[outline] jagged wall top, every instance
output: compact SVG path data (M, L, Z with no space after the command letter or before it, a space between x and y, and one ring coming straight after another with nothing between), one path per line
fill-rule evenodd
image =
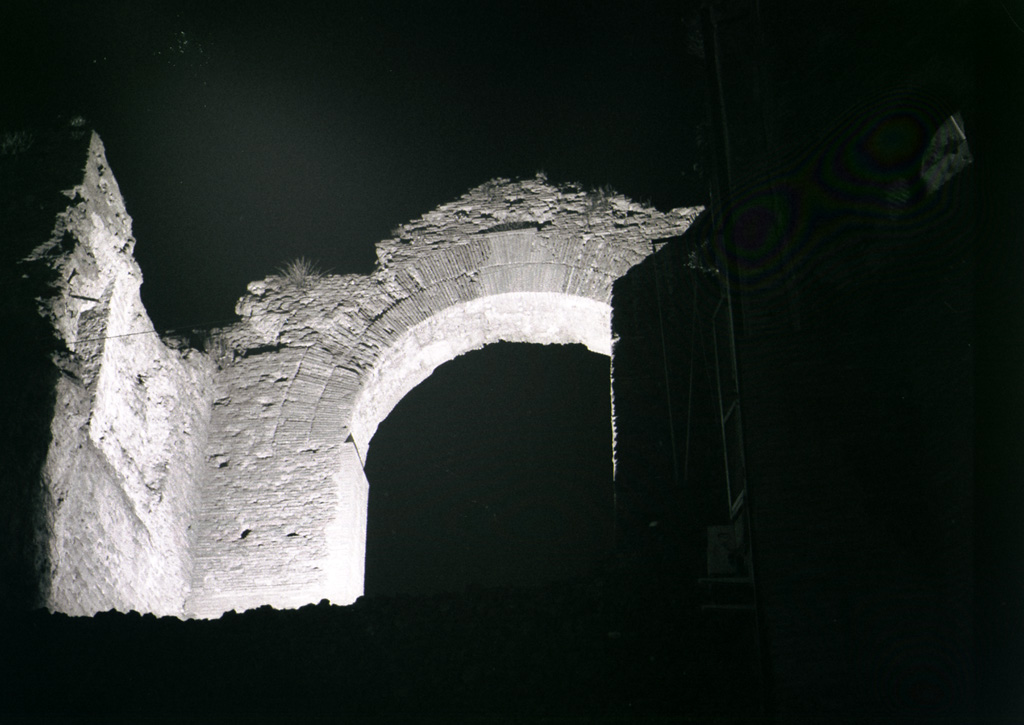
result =
M310 345L316 337L331 336L342 330L354 333L367 328L387 310L410 295L423 255L444 250L458 256L460 247L468 255L475 244L501 245L501 236L511 238L525 233L567 257L561 261L584 267L591 261L605 265L612 256L619 274L651 254L650 241L683 233L702 210L698 207L682 207L664 213L608 189L588 191L575 184L552 186L541 173L535 178L523 180L495 179L476 187L460 197L392 230L394 237L376 243L378 263L371 275L318 275L297 286L284 275L274 275L249 284L248 291L235 308L244 321L217 334L229 347L240 351L268 345ZM472 264L460 265L454 274L473 277Z
M83 330L78 329L82 314L95 307L108 292L115 278L124 273L121 267L127 267L127 275L141 283L141 272L132 254L135 242L129 218L116 180L110 171L101 139L94 131L90 137L86 161L80 182L60 193L70 200L62 213L58 214L49 238L24 258L26 262L44 261L51 267L60 285L67 285L66 293L39 299L40 312L50 321L70 350L75 352ZM138 322L142 327L131 332L153 330L149 319L143 316ZM87 338L109 334L105 329L84 331Z
M588 192L577 184L551 185L542 173L533 178L515 181L498 177L469 191L461 197L393 230L395 237L377 244L378 258L384 267L423 244L467 242L479 234L534 227L544 236L559 234L581 235L584 241L622 232L631 228L638 233L623 238L634 246L645 247L648 239L660 237L682 217L693 217L695 209L683 208L664 214L651 206L637 203L606 187ZM649 249L636 250L645 257Z

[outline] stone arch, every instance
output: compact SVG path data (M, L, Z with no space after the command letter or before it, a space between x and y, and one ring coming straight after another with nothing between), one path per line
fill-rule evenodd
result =
M651 252L651 241L681 234L701 210L686 208L664 214L615 194L553 187L541 177L525 181L495 180L395 230L393 238L377 244L378 266L371 275L327 275L298 280L278 276L252 283L237 309L243 321L216 335L223 352L208 446L209 474L204 482L189 613L212 617L228 609L261 605L297 606L324 598L348 604L362 593L368 486L361 464L376 427L400 399L444 361L492 342L583 343L595 351L611 355L611 294L614 281ZM258 421L252 431L239 421Z
M372 438L378 426L405 395L425 379L440 365L462 354L500 341L548 344L583 344L593 351L611 357L611 305L588 298L549 292L508 292L456 303L409 329L396 340L366 376L354 403L350 431L361 457L365 461Z

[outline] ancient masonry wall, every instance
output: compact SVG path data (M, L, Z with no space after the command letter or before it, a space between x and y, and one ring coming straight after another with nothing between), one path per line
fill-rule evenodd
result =
M610 322L612 283L651 252L651 241L682 234L701 210L685 208L662 213L608 191L588 192L574 186L555 188L542 177L514 182L498 178L396 230L394 238L378 243L378 268L370 275L277 275L252 283L236 309L242 320L211 333L205 352L167 343L156 334L139 300L141 273L132 256L131 224L99 139L93 134L81 183L71 189L49 237L20 261L28 274L55 281L37 303L58 337L56 401L44 471L45 606L81 616L109 609L202 617L264 605L295 607L325 598L344 605L362 594L368 487L362 464L377 426L404 395L447 359L500 340L546 343L582 343L603 354L613 354Z
M500 340L557 343L581 342L598 351L611 354L610 306L612 282L651 252L651 240L679 235L700 212L682 208L666 214L614 194L553 187L540 177L524 181L494 180L396 230L394 238L378 243L378 268L369 276L313 276L302 281L279 276L252 283L236 309L242 321L213 335L218 362L198 532L194 579L187 615L206 617L265 604L287 608L326 598L336 603L349 603L362 593L368 485L361 465L376 427L402 396L440 364L460 354Z
M99 138L93 134L81 183L65 193L70 202L58 216L51 236L25 259L27 269L44 265L54 282L49 296L39 300L40 312L49 319L65 349L55 356L59 370L51 442L43 472L45 491L44 511L49 578L44 584L44 604L50 609L83 616L110 609L180 615L191 583L193 524L198 505L196 481L202 468L213 367L200 353L168 349L154 332L138 295L142 277L134 258L131 223Z

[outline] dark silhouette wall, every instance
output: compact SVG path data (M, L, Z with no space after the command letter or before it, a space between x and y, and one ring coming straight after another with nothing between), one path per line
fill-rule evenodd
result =
M749 655L762 660L749 679L736 678L738 689L759 691L763 711L783 716L833 713L860 716L968 715L974 707L974 325L975 171L967 145L975 126L969 72L957 65L962 46L953 27L956 9L922 21L907 38L885 26L846 35L829 19L798 20L775 6L761 15L752 4L726 2L709 5L702 17L703 52L709 73L710 208L704 219L620 280L615 289L616 409L620 424L619 497L634 520L623 540L666 560L686 562L679 570L700 578L708 526L728 523L718 410L700 380L714 380L715 362L703 362L700 342L719 292L681 262L706 250L731 290L734 312L752 555L757 597L756 611L736 610L733 627L752 631ZM966 135L945 142L940 153L960 166L938 186L927 175L951 117ZM849 64L865 55L867 36L880 42L858 76L849 76ZM854 25L901 14L866 11L843 18ZM797 67L788 51L795 45L806 51ZM696 359L698 372L691 387L688 370Z

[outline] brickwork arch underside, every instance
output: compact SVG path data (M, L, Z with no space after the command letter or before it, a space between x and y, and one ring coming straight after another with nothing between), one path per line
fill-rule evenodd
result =
M327 560L322 564L326 576L324 594L337 603L350 603L363 593L369 489L364 467L371 441L378 427L405 395L422 382L439 366L463 354L496 342L515 342L541 344L583 344L591 350L611 357L611 307L607 302L562 292L519 291L494 294L457 302L438 311L394 338L392 344L379 355L377 364L360 378L362 383L351 404L351 418L339 432L350 434L340 446L336 477L340 507L327 532Z
M611 307L607 303L584 297L554 292L511 292L472 299L447 307L403 333L381 357L374 369L365 376L362 387L356 397L349 429L364 462L372 438L379 425L403 397L425 379L440 365L460 355L496 342L519 342L543 344L583 344L594 352L611 356Z
M325 295L351 295L349 308L373 319L362 323L349 312L341 325L324 325L296 379L296 386L321 390L313 418L285 410L285 417L296 421L304 419L313 438L326 440L334 435L351 436L364 457L376 428L398 401L437 366L461 354L500 341L563 344L582 343L595 352L610 355L611 289L614 281L649 250L579 238L542 238L533 229L484 235L470 243L431 248L380 269L363 290L355 294L328 281L324 288ZM328 312L312 323L338 318Z

